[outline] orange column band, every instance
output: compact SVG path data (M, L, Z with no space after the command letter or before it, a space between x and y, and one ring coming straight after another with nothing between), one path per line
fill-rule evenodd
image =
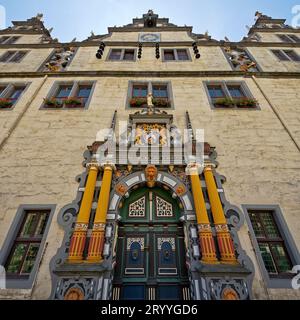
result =
M221 202L212 170L211 166L206 166L204 169L204 173L206 185L210 202L211 208L217 235L218 243L219 250L221 255L221 262L228 264L238 264L236 257L232 239L229 230L226 219Z
M69 252L69 258L68 258L70 262L81 262L83 259L83 253L85 246L89 220L91 211L94 194L96 183L98 171L98 164L92 163L87 165L89 170L87 181L80 208L77 218L74 231L71 240Z
M112 178L113 166L108 164L104 166L104 170L101 188L99 196L98 203L91 237L89 245L88 254L87 258L88 262L99 262L103 259L102 255L104 244L105 237L104 233L105 231L106 219L108 208L110 195L110 191Z
M188 167L189 171L191 184L196 214L197 219L199 240L202 257L201 261L204 263L213 264L218 263L215 246L209 219L203 194L197 166L197 165Z

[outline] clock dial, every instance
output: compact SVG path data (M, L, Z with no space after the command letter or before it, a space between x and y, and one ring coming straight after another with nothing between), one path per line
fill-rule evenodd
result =
M139 38L139 41L144 42L159 42L160 40L160 34L141 34Z

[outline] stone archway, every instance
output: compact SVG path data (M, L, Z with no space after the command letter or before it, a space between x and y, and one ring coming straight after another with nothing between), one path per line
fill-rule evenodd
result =
M117 234L115 244L116 248L115 269L112 293L112 299L149 299L189 299L190 285L186 266L190 255L189 240L189 230L186 226L187 217L194 216L191 200L187 185L177 178L165 172L158 172L155 183L152 188L147 187L147 178L143 172L137 172L122 179L116 184L115 189L111 197L110 209L117 208ZM130 258L134 252L136 257ZM166 211L160 211L161 207ZM132 267L136 262L136 268ZM146 260L149 265L145 265ZM158 211L160 216L157 216Z

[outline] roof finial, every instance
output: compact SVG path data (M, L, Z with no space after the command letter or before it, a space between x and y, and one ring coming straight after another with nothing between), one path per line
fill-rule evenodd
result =
M43 17L43 14L42 13L38 13L36 16L37 19L41 21Z

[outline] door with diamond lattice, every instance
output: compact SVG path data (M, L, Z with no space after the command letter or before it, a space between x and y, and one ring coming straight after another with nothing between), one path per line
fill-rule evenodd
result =
M167 191L159 188L143 188L132 192L130 197L125 201L121 212L121 221L119 225L116 253L116 264L113 285L113 299L134 300L189 299L189 285L187 271L185 261L185 251L183 225L179 222L180 208L176 200L172 198Z

